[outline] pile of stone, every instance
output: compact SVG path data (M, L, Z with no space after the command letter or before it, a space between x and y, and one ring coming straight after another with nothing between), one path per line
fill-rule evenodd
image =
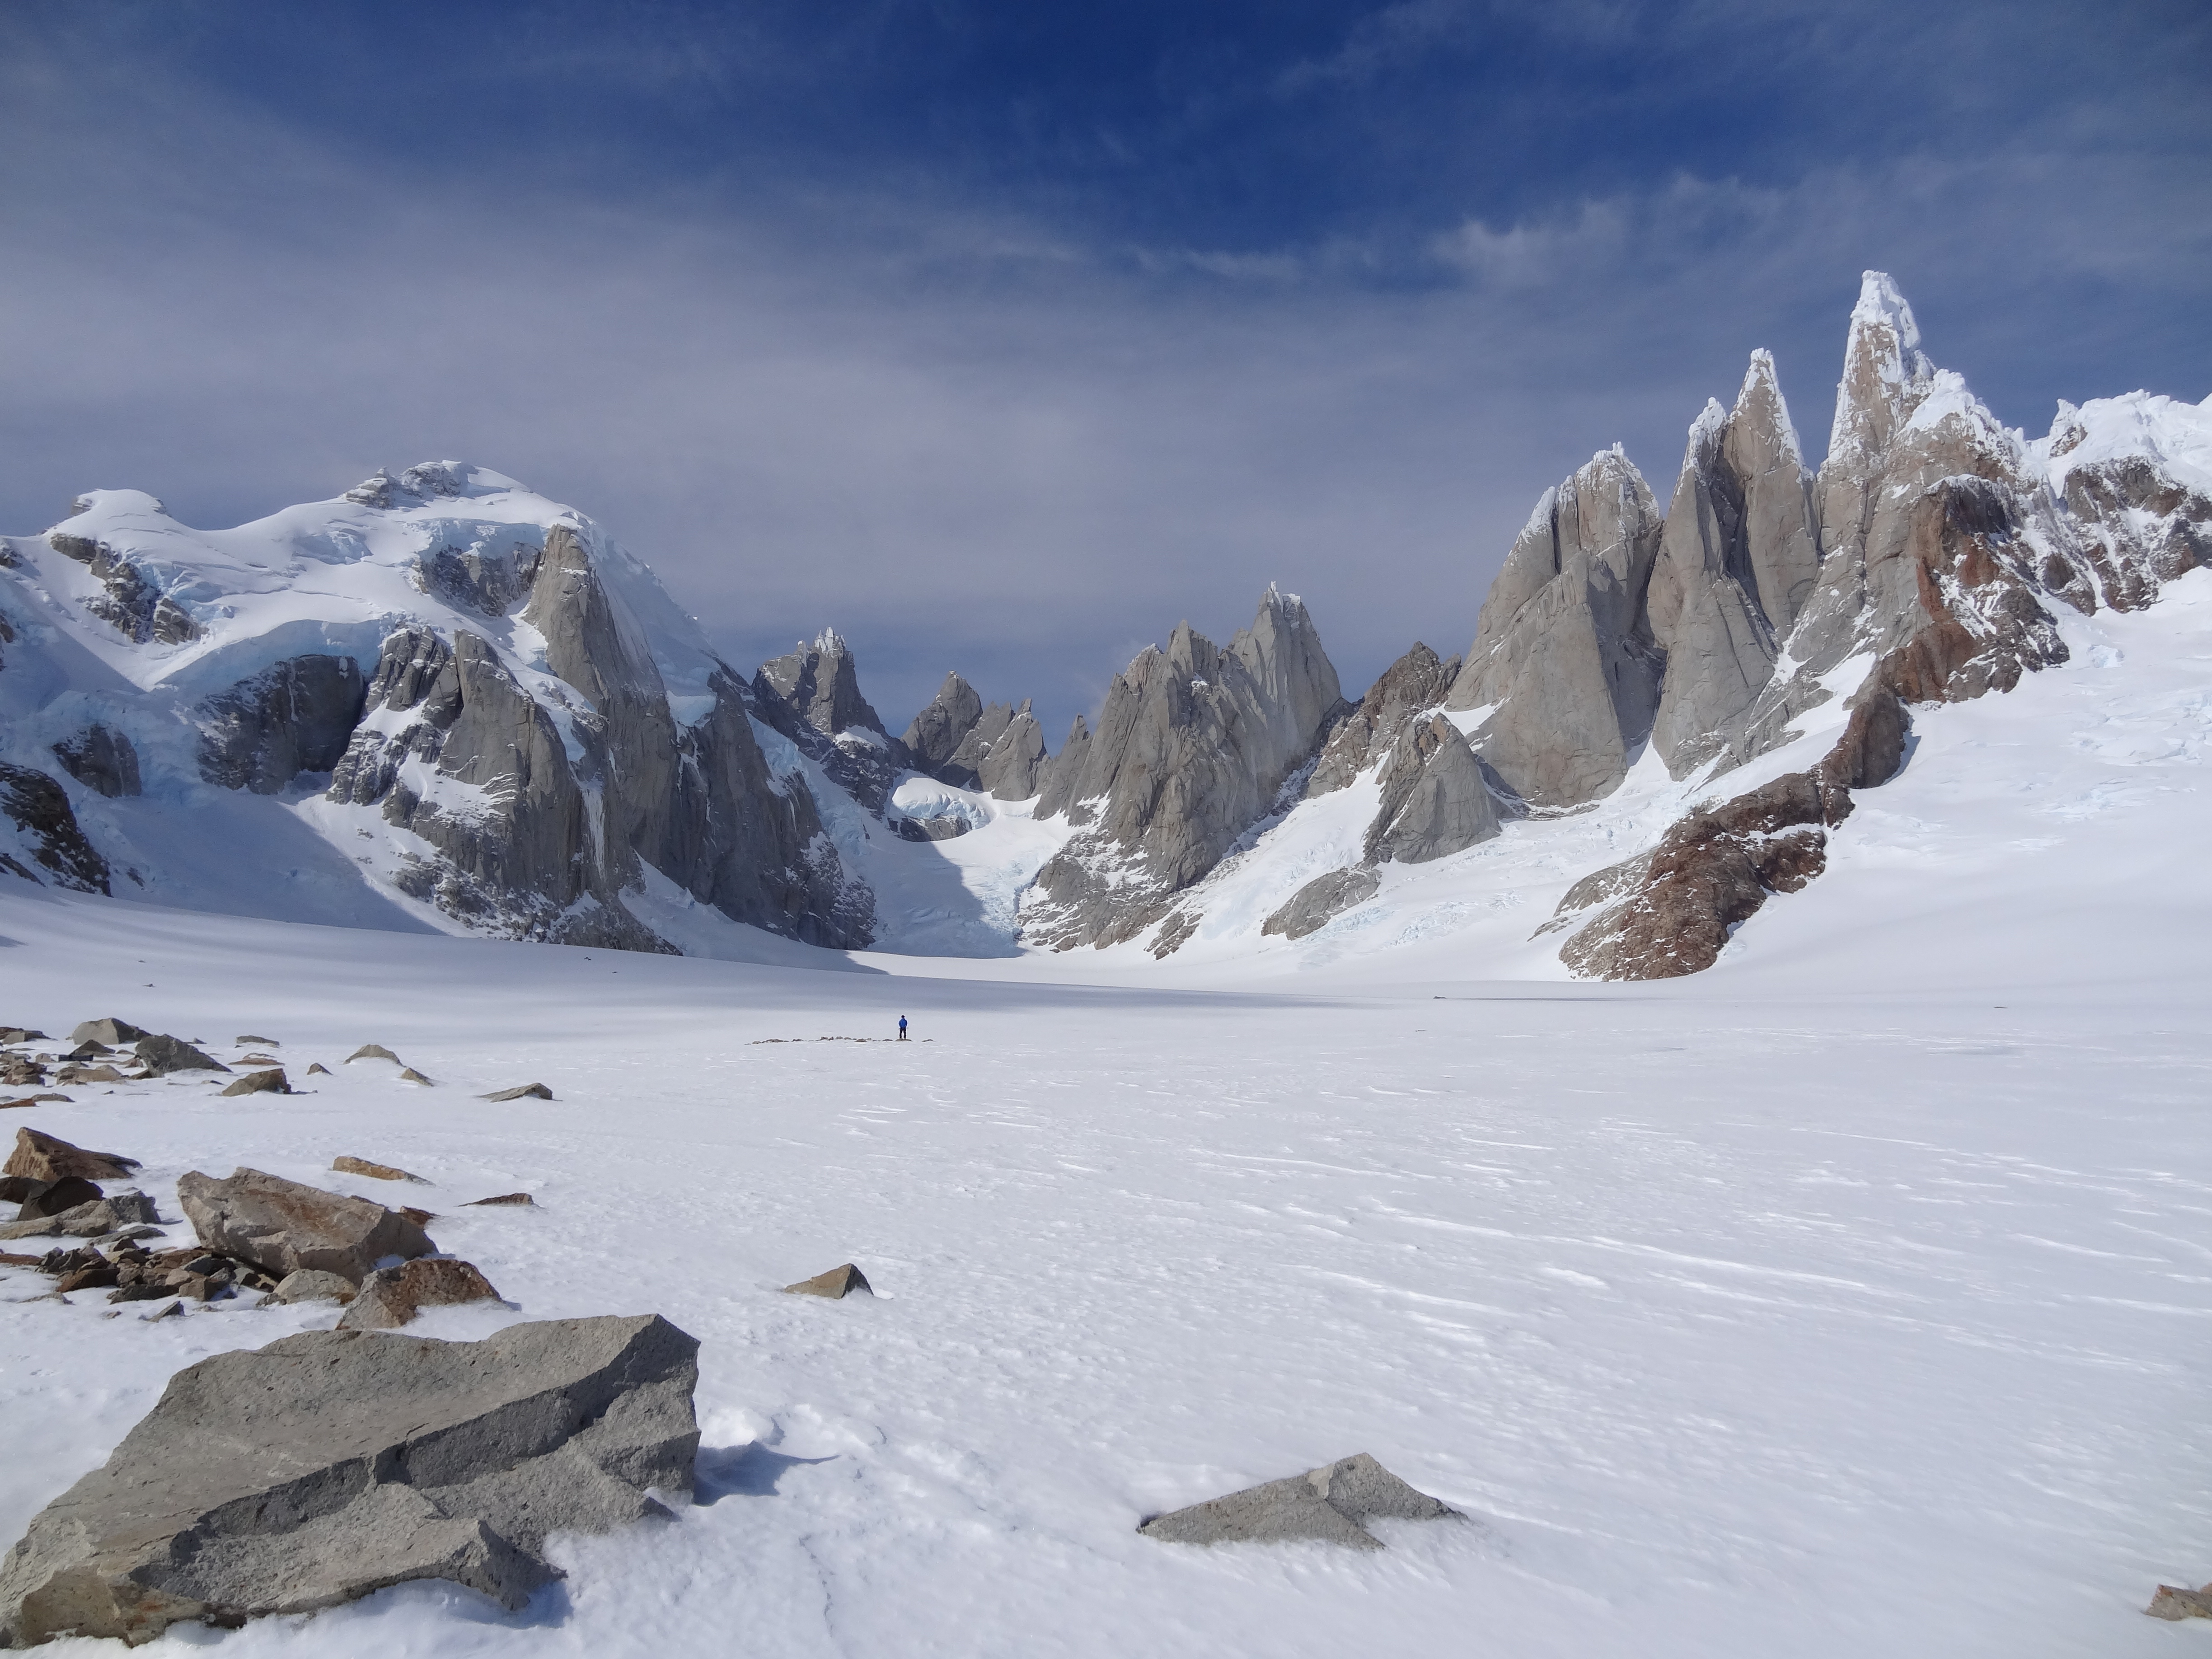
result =
M126 1179L140 1165L119 1154L91 1152L27 1127L18 1130L15 1146L0 1172L0 1201L14 1201L20 1206L15 1221L0 1226L0 1240L52 1235L100 1239L157 1231L153 1201L135 1189L110 1194L98 1183Z

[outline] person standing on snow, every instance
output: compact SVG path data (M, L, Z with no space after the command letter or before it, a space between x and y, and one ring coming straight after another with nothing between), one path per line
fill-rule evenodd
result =
M908 1041L908 1018L902 1014L898 1022L898 1032L897 1040L902 1042Z

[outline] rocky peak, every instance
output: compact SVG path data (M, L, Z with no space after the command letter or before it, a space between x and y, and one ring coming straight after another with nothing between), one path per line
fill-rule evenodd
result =
M984 708L979 695L957 672L948 673L932 702L914 718L902 738L918 769L938 775L974 728Z
M1511 550L1479 616L1476 638L1446 701L1449 708L1492 710L1473 737L1476 750L1510 789L1531 805L1568 806L1599 797L1625 776L1629 752L1650 732L1663 664L1644 610L1662 523L1649 486L1616 443L1545 495Z
M1383 748L1410 717L1440 707L1459 668L1458 659L1441 660L1431 648L1419 641L1371 684L1358 705L1337 726L1308 781L1304 796L1310 799L1346 787L1358 774L1381 760Z
M887 735L882 721L859 690L855 657L834 628L825 628L811 644L801 641L793 652L762 665L756 678L756 690L764 689L800 720L821 734L832 738L856 727L883 736Z
M1921 337L1910 305L1887 272L1864 271L1860 295L1851 313L1843 375L1839 383L1828 452L1829 462L1850 455L1880 456L1924 393L1936 372L1921 348Z

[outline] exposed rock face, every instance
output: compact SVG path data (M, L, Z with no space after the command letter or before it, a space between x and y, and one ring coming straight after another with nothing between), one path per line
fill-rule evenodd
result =
M1410 717L1441 707L1459 671L1460 659L1440 660L1431 648L1419 641L1374 682L1356 708L1336 725L1306 783L1304 796L1310 799L1341 789L1379 759Z
M349 741L362 712L367 688L360 666L350 658L317 653L290 658L204 702L198 765L203 777L217 787L250 789L263 795L279 793L301 773L329 773L347 752Z
M1046 754L1042 732L1026 699L1018 706L993 704L984 709L938 776L957 786L984 790L1000 800L1024 800L1036 794Z
M1367 861L1418 863L1450 855L1501 833L1496 808L1471 748L1454 724L1440 714L1406 722L1379 773L1382 805L1367 834L1364 850Z
M1879 682L1869 684L1837 744L1815 770L1789 774L1735 799L1692 812L1669 828L1654 850L1579 882L1560 902L1561 917L1602 902L1607 906L1561 947L1561 960L1579 975L1599 978L1645 980L1683 975L1711 967L1736 927L1757 911L1771 894L1797 891L1826 869L1826 829L1842 822L1852 810L1851 791L1886 783L1902 763L1910 723L1900 701Z
M1677 777L1713 757L1771 677L1781 640L1786 640L1814 590L1820 561L1812 486L1768 352L1755 352L1734 410L1725 413L1713 402L1693 426L1649 587L1648 611L1651 632L1666 657L1665 674L1651 740Z
M359 1285L386 1257L413 1258L431 1254L435 1248L417 1223L370 1200L332 1194L246 1167L221 1181L194 1170L179 1178L179 1202L204 1248L247 1261L276 1279L304 1268L334 1273Z
M1056 769L1050 781L1071 820L1091 825L1042 869L1024 919L1024 936L1065 949L1080 944L1109 945L1133 938L1166 913L1176 894L1210 872L1309 757L1341 708L1339 683L1302 602L1269 589L1253 625L1222 651L1182 623L1164 652L1148 647L1110 687L1097 731L1085 746L1079 777Z
M1647 738L1657 708L1662 660L1644 604L1663 526L1649 488L1618 447L1601 453L1540 501L1483 605L1475 640L1446 702L1452 709L1489 708L1493 711L1473 735L1474 748L1507 787L1532 806L1570 806L1609 793L1625 775L1631 751Z
M100 542L58 530L48 534L48 543L56 551L87 565L106 591L87 602L87 609L137 643L180 644L199 638L199 629L185 609L163 592L161 581L141 565Z
M1084 715L1075 716L1061 750L1040 767L1038 805L1035 815L1042 819L1066 814L1072 824L1089 822L1095 814L1075 794L1088 772L1091 739L1090 727Z
M1371 897L1379 889L1380 878L1370 866L1355 866L1331 871L1305 884L1284 904L1268 916L1262 927L1262 935L1281 935L1294 940L1316 932L1335 916Z
M835 629L827 629L810 645L802 641L793 652L762 665L750 687L762 719L794 742L836 781L871 812L880 817L901 773L912 768L904 744L889 737L875 711L860 692L854 654Z
M2100 597L2115 610L2133 610L2154 602L2164 582L2212 561L2212 410L2140 392L2076 407L2063 401L2047 438L2032 447L2063 514L2050 514L2045 553L2037 573L2045 588L2083 611L2093 609Z
M1373 1519L1431 1520L1465 1517L1442 1502L1408 1486L1366 1454L1358 1454L1328 1466L1145 1520L1139 1528L1145 1535L1169 1541L1192 1543L1323 1541L1369 1551L1384 1547L1365 1527Z
M52 778L32 769L0 763L0 812L14 825L15 844L23 859L0 849L0 867L24 878L87 893L110 894L110 867L85 836L64 788Z
M0 1644L25 1648L66 1634L144 1643L185 1620L232 1626L256 1615L311 1613L409 1580L444 1577L515 1607L558 1574L540 1553L553 1531L600 1532L665 1511L647 1489L688 1496L698 1438L692 1402L697 1342L655 1316L517 1324L480 1343L453 1343L345 1330L296 1334L258 1351L219 1353L175 1375L158 1404L101 1467L46 1507L0 1565Z
M974 787L974 777L949 775L945 769L982 714L983 705L979 696L957 672L950 672L930 703L914 718L902 738L916 769L961 787Z
M77 734L52 744L52 750L66 771L79 782L107 798L136 797L143 792L138 756L126 734L105 724L95 722Z

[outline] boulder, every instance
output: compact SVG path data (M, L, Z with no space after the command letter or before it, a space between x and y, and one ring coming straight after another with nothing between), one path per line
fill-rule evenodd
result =
M278 1303L291 1304L319 1300L334 1300L341 1304L350 1303L356 1293L356 1285L338 1274L314 1269L300 1269L282 1278L270 1294Z
M516 1192L487 1198L483 1200L468 1201L467 1206L534 1206L534 1198L529 1192Z
M432 1254L435 1248L418 1223L373 1201L323 1191L249 1168L240 1168L225 1181L194 1170L179 1179L179 1201L204 1246L250 1263L279 1279L303 1267L333 1272L357 1285L387 1257L411 1258Z
M149 1074L160 1076L198 1070L228 1073L231 1068L188 1043L168 1035L143 1036L134 1044L134 1052Z
M40 1030L13 1027L0 1030L0 1043L21 1043L37 1041L49 1041L47 1035Z
M248 1034L234 1037L234 1046L243 1047L249 1045L269 1047L282 1047L278 1040L261 1036Z
M110 1056L117 1051L113 1048L96 1041L88 1040L79 1043L61 1057L66 1060L80 1061Z
M422 1258L369 1273L338 1323L341 1329L394 1329L407 1324L422 1308L500 1299L498 1292L473 1265L463 1261L443 1258Z
M328 1068L319 1062L310 1063L307 1070L307 1075L320 1074L325 1075L331 1075Z
M428 1086L432 1085L432 1080L410 1066L403 1066L399 1073L399 1081Z
M144 1643L180 1620L232 1626L254 1616L310 1613L400 1582L441 1578L471 1587L514 1609L558 1573L541 1553L550 1532L601 1532L665 1511L647 1490L688 1496L698 1436L691 1401L698 1343L656 1316L521 1323L480 1342L446 1342L342 1329L293 1335L259 1350L218 1353L183 1370L105 1464L46 1506L0 1566L0 1645L28 1646L67 1634Z
M46 1185L23 1200L17 1219L27 1220L58 1215L64 1212L100 1200L103 1195L100 1187L76 1176L69 1176Z
M107 1065L89 1066L72 1065L64 1066L57 1072L55 1080L65 1085L122 1082L129 1079L124 1073Z
M137 1161L116 1154L89 1151L26 1127L17 1131L15 1146L0 1173L50 1182L71 1176L94 1182L125 1179L142 1166Z
M1280 934L1294 940L1319 930L1334 917L1372 896L1381 884L1375 871L1364 866L1351 866L1329 872L1307 883L1264 921L1262 935Z
M26 1218L0 1228L0 1238L49 1236L104 1238L138 1224L151 1229L157 1218L153 1199L136 1191L126 1191L82 1204L42 1218Z
M2185 1588L2160 1584L2146 1612L2152 1616L2174 1621L2193 1617L2212 1618L2212 1584L2193 1591Z
M532 1083L489 1093L479 1097L490 1102L507 1102L528 1097L550 1101L555 1097L549 1087L540 1083Z
M854 1291L864 1291L872 1295L872 1290L865 1276L854 1264L846 1263L810 1279L784 1287L786 1293L815 1296L832 1299L840 1299Z
M30 1177L13 1175L0 1176L0 1203L15 1203L19 1205L32 1200L50 1183Z
M423 1178L396 1167L375 1163L348 1155L343 1155L334 1159L331 1169L337 1172L355 1174L380 1180L428 1184Z
M363 1045L349 1056L345 1063L349 1064L364 1060L386 1060L399 1065L399 1057L393 1052L380 1044L370 1043Z
M1152 1538L1186 1543L1326 1541L1367 1550L1384 1547L1364 1524L1376 1518L1424 1520L1464 1518L1460 1512L1406 1484L1366 1454L1358 1454L1332 1464L1145 1520L1138 1530Z
M240 1096L259 1092L292 1093L284 1070L280 1066L242 1075L220 1092L226 1097Z
M128 1045L149 1036L148 1032L127 1022L110 1017L82 1022L72 1030L70 1040L74 1043L94 1042L111 1046Z

